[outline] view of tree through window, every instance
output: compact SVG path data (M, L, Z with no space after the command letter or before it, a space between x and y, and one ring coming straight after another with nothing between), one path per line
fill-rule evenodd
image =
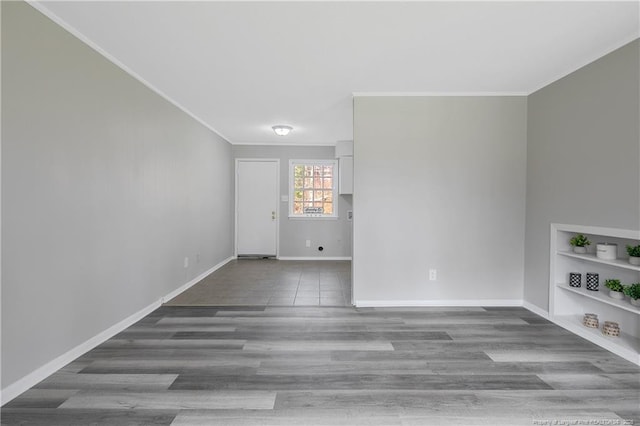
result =
M292 194L293 198L292 203L291 215L310 216L334 216L334 182L335 172L333 163L311 163L300 162L290 164L293 168L292 179Z

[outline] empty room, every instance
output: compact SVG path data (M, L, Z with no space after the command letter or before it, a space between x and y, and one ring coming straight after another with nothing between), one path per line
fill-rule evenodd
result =
M0 424L9 425L445 425L640 424L640 4L636 1L469 1L124 1L1 1L1 269Z

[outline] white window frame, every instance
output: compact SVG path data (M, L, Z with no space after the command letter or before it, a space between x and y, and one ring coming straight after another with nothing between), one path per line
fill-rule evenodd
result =
M289 164L289 219L338 219L338 191L339 177L338 160L308 160L290 159ZM318 213L294 214L294 169L296 165L319 165L324 166L329 165L333 166L333 174L332 181L333 185L332 190L333 213L331 214Z

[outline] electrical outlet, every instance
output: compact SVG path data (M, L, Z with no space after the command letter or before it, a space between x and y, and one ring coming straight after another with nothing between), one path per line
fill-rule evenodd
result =
M311 247L311 240L306 240L305 245L307 247Z
M435 269L429 269L429 280L432 281L436 281L437 279L437 270Z

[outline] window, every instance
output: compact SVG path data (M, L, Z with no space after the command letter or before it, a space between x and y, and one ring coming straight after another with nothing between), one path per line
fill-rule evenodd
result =
M337 162L333 160L290 160L289 169L289 217L312 218L337 218Z

